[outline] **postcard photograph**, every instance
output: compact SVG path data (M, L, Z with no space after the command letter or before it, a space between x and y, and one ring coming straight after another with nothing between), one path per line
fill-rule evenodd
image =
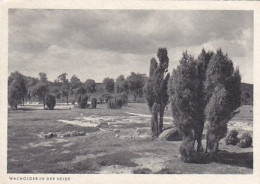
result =
M166 174L237 174L242 175L253 174L253 140L254 42L254 10L200 10L94 9L35 9L9 8L8 13L8 91L7 174L152 174L157 175Z

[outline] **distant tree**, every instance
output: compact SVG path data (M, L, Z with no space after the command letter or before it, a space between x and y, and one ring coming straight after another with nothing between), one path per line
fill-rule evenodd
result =
M54 95L57 99L60 99L61 95L61 91L60 87L61 89L61 84L57 81L56 80L52 83L49 83L48 89L49 87L49 93Z
M109 93L110 93L114 92L115 86L115 84L114 79L110 78L105 78L103 81L103 85L105 90Z
M81 95L86 94L86 89L84 87L80 86L81 87L78 87L75 94L78 95L79 94L83 94Z
M198 98L200 94L200 88L199 90L200 81L197 68L197 64L193 57L186 52L188 51L184 52L182 57L177 68L173 70L171 78L169 84L169 92L171 103L172 112L174 120L174 122L178 128L183 137L183 141L181 145L180 150L181 155L184 162L192 162L194 158L195 154L194 146L194 142L196 139L196 133L194 134L197 125L201 125L203 120L198 117L204 115L203 111L201 112L200 102L199 102ZM200 142L198 140L198 148L201 144L201 139ZM196 149L199 150L200 148Z
M95 86L96 88L96 84L94 80L92 79L88 79L86 80L84 86L85 84L85 88L88 93L94 93L96 91Z
M68 100L70 91L69 82L67 78L67 73L64 73L58 76L58 81L61 83L60 90L61 95L66 98L66 102L68 106Z
M70 80L70 85L72 89L74 89L78 88L81 84L81 82L79 78L75 75L73 75Z
M47 74L43 72L41 72L37 75L39 76L39 80L43 83L48 83L47 76Z
M127 94L128 90L128 84L124 76L123 75L119 75L116 80L115 86L116 92L117 93L126 92Z
M43 105L44 110L46 105L45 100L47 95L49 91L48 86L48 84L44 83L40 81L34 86L33 91L33 96L37 97L40 103L41 101L43 104Z
M170 75L166 72L168 71L168 67L169 59L167 55L167 49L165 48L159 48L157 54L157 55L159 59L159 65L157 62L155 58L152 58L150 62L150 72L149 77L144 88L145 96L148 103L149 108L152 114L151 123L151 129L153 136L158 136L162 132L163 124L164 109L168 102L168 98L167 89L168 82ZM138 86L137 88L141 87L143 88L144 81L144 77L142 80L140 79L139 85L131 85L130 89L134 86ZM135 76L135 74L134 74L130 76ZM137 77L132 77L135 78Z
M78 87L75 91L75 101L77 101L78 102L80 97L83 95L85 95L87 93L85 88L82 86Z
M87 105L88 101L88 95L86 94L81 95L83 94L79 94L78 98L77 102L78 100L78 104L79 108L83 109L87 108L87 107L88 103Z
M15 84L16 83L15 87L16 85L17 87L17 83L19 83L19 89L22 90L18 93L23 95L20 96L20 97L22 101L22 105L24 105L24 98L26 97L27 93L26 83L25 76L24 76L20 73L18 71L11 73L11 74L8 79L8 85L10 85L13 80L16 80Z
M148 80L146 75L144 74L142 74L131 72L131 75L127 77L126 81L127 81L129 89L129 90L133 92L134 96L134 101L135 101L137 96L142 97L143 95L143 88L145 84L146 81Z
M212 57L208 65L206 73L205 90L206 88L206 99L208 102L205 111L206 117L208 121L207 128L207 141L206 152L208 148L212 156L216 156L218 150L219 140L226 136L227 130L227 124L230 119L235 115L236 111L233 110L237 109L240 105L241 92L240 88L241 80L240 74L238 69L234 69L233 63L225 53L225 56L220 48Z
M129 105L128 104L128 96L126 92L121 92L117 97L122 99L124 107L125 106Z
M27 95L26 96L30 104L31 100L32 102L33 94L33 89L38 82L38 80L36 78L30 77L29 76L25 78L26 82Z
M46 104L49 109L49 110L53 110L56 104L56 100L54 96L52 95L47 95L46 98Z
M76 89L80 87L81 86L81 82L79 78L75 75L73 75L70 80L70 95L75 95Z
M22 99L24 94L23 93L23 87L21 83L17 79L13 79L10 83L8 89L8 102L11 108L13 109L13 108L17 109L17 106L22 103Z

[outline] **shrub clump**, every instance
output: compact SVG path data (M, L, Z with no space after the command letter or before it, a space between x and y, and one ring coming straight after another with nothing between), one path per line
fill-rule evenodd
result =
M152 170L151 170L148 168L138 168L140 169L133 170L133 174L152 174Z
M238 132L237 130L231 130L229 134L227 135L226 140L226 145L236 145L239 141L238 136L237 138Z
M94 110L96 108L97 104L97 99L96 98L92 98L91 102L91 106Z
M109 99L108 103L107 108L112 109L121 109L123 105L123 100L121 98L115 97L110 99Z
M239 147L243 148L247 148L252 146L252 137L249 133L246 133L242 134L241 138L238 144Z
M78 101L77 99L79 108L83 109L87 108L88 98L87 94L82 95L81 93L78 97Z
M123 102L123 105L126 106L128 105L128 96L126 92L122 92L119 96L119 98L121 98Z
M46 98L46 104L49 110L53 110L56 104L56 101L55 96L51 95L47 95Z

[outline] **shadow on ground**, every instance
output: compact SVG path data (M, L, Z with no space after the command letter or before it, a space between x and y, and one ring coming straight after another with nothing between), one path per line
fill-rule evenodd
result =
M250 168L252 169L253 167L253 153L251 152L246 152L240 153L230 152L222 150L222 151L219 152L218 157L215 161L216 162L222 164L228 164L232 166L236 166Z

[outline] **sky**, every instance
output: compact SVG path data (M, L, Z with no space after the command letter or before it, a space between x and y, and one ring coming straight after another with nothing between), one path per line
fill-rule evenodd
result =
M46 72L49 80L53 81L62 73L67 73L69 79L72 75L76 75L83 82L87 79L93 79L97 82L101 82L106 77L115 78L122 74L126 76L133 72L148 74L150 61L153 56L158 60L156 55L159 47L166 47L168 51L169 63L169 72L178 65L183 52L187 50L187 52L197 58L203 48L214 51L220 48L228 55L235 65L239 67L242 78L242 82L253 83L253 11L226 11L158 10L51 10L13 9L9 11L9 33L8 68L9 74L14 71L18 71L27 76L37 77L39 72Z

